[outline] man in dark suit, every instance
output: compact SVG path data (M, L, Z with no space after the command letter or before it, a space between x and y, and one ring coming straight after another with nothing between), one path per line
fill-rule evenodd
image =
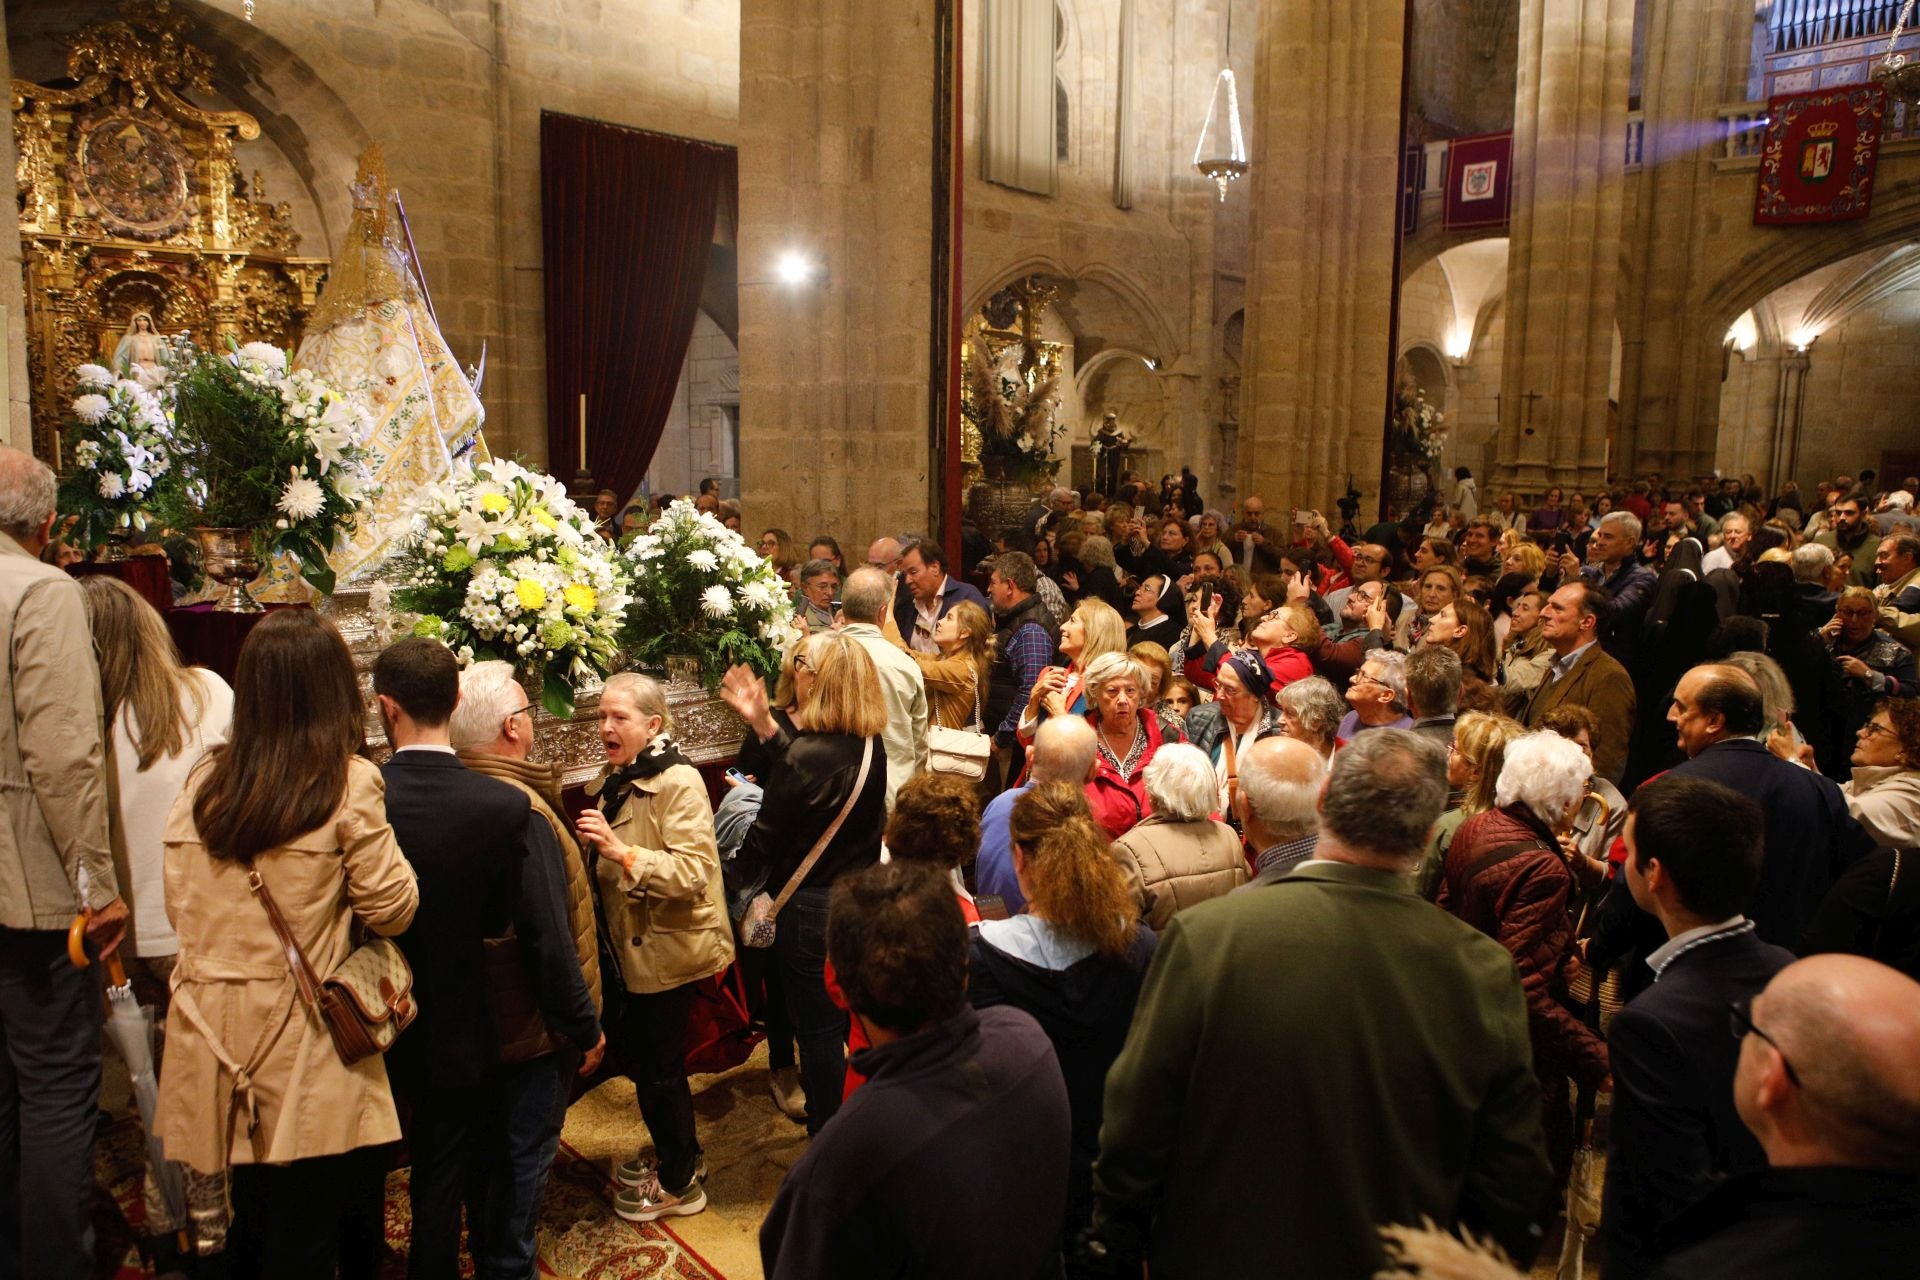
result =
M1376 728L1337 752L1320 801L1320 835L1313 857L1279 880L1189 907L1160 938L1124 1049L1109 1074L1100 1154L1094 1173L1095 1235L1126 1275L1144 1258L1156 1280L1253 1275L1366 1276L1383 1266L1378 1226L1431 1219L1488 1233L1524 1263L1538 1250L1538 1220L1552 1198L1523 994L1511 958L1499 944L1415 896L1411 880L1446 798L1443 752L1433 742L1406 731Z
M1920 984L1885 966L1858 956L1820 955L1799 961L1779 973L1753 1001L1730 1011L1730 1026L1740 1045L1733 1090L1734 1106L1767 1155L1768 1167L1724 1183L1675 1223L1666 1241L1672 1248L1656 1273L1657 1280L1834 1280L1911 1280L1920 1246L1920 1076Z
M935 624L960 603L973 603L992 616L986 597L967 582L949 575L944 550L933 541L910 536L904 540L900 574L893 609L901 637L916 651L937 655L939 649L932 639Z
M386 1057L393 1083L410 1108L412 1230L408 1272L410 1280L453 1280L457 1275L462 1199L470 1190L485 1080L497 1057L497 1037L488 1001L485 941L514 926L523 953L540 948L574 950L563 903L555 892L522 896L524 863L532 856L559 866L557 851L528 842L552 839L524 793L463 766L449 745L449 722L459 695L459 663L440 641L409 637L384 650L374 665L375 692L394 756L384 768L388 820L420 883L421 905L409 930L397 939L414 972L419 1016ZM568 966L530 966L535 972L570 974L579 991L540 994L543 1013L572 1009L580 1016L553 1024L581 1050L593 1047L599 1034L577 961Z
M1822 775L1774 756L1758 737L1765 727L1762 693L1750 675L1733 666L1707 664L1690 670L1677 684L1668 716L1689 759L1671 772L1721 783L1759 802L1766 816L1760 879L1748 913L1761 939L1783 947L1795 945L1830 886L1846 866L1870 850L1873 844L1849 812L1838 786Z
M1636 713L1637 697L1633 681L1622 664L1606 653L1600 641L1612 618L1612 600L1603 589L1575 581L1554 591L1541 612L1541 633L1557 657L1525 708L1524 719L1529 728L1539 728L1548 712L1567 702L1588 707L1597 718L1600 726L1591 743L1595 771L1617 786L1623 776Z
M1765 1168L1765 1154L1735 1112L1731 1088L1740 1046L1725 1033L1728 1004L1750 998L1795 958L1790 952L1757 939L1752 922L1740 914L1758 882L1765 817L1753 801L1712 781L1669 775L1644 785L1633 797L1625 829L1625 879L1635 903L1661 921L1669 940L1646 958L1655 983L1628 1003L1610 1025L1607 1044L1615 1082L1602 1226L1608 1280L1639 1280L1657 1261L1655 1240L1669 1223L1726 1177Z

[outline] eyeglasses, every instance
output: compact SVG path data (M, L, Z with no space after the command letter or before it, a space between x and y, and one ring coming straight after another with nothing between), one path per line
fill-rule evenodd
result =
M1730 1032L1736 1040L1743 1040L1750 1034L1758 1036L1776 1052L1789 1079L1796 1087L1805 1088L1778 1042L1770 1035L1754 1023L1751 1014L1752 996L1729 1004Z
M1859 737L1864 740L1883 735L1890 737L1896 736L1893 729L1876 721L1869 721L1859 730Z
M510 713L504 718L508 719L512 719L522 714L531 712L536 704L530 702Z

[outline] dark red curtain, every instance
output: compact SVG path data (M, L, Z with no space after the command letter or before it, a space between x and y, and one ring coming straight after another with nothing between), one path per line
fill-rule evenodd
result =
M587 396L587 461L596 485L630 496L646 473L672 405L700 300L718 206L732 203L737 182L736 149L550 112L541 113L541 152L548 395L549 471L566 481L579 466L580 396Z

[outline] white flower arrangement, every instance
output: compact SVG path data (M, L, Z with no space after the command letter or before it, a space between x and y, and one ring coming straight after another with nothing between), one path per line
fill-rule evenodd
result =
M194 349L170 381L180 427L182 469L187 479L178 524L250 528L265 551L295 556L308 583L329 595L335 583L327 555L351 535L372 497L372 478L362 444L372 426L357 402L309 370L290 370L286 352L270 344L255 342L231 347L224 357Z
M60 487L59 511L75 521L68 539L90 550L117 533L145 532L159 495L155 490L173 471L175 426L170 397L134 380L116 378L106 367L85 362L75 368L75 396L70 405L71 420L63 434L67 472Z
M626 644L642 664L661 667L669 656L697 659L703 680L712 686L732 663L744 663L770 677L777 670L783 652L800 638L790 591L775 569L721 522L682 499L671 504L651 525L628 542L622 552L633 577L632 600L627 612Z
M562 482L504 459L492 459L458 473L448 482L427 488L413 513L413 528L401 550L405 578L392 597L398 606L421 616L414 633L439 638L464 661L503 659L540 678L544 706L557 717L571 717L577 686L604 677L615 668L629 592L628 566L593 531L591 517L568 498Z

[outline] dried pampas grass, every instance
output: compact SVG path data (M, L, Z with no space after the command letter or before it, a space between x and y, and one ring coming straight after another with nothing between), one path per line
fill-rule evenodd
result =
M1431 1280L1524 1280L1522 1273L1512 1268L1502 1251L1490 1241L1462 1239L1438 1228L1430 1219L1423 1219L1421 1227L1393 1226L1381 1228L1380 1233L1386 1245L1389 1265L1376 1273L1375 1280L1403 1280L1411 1275Z

